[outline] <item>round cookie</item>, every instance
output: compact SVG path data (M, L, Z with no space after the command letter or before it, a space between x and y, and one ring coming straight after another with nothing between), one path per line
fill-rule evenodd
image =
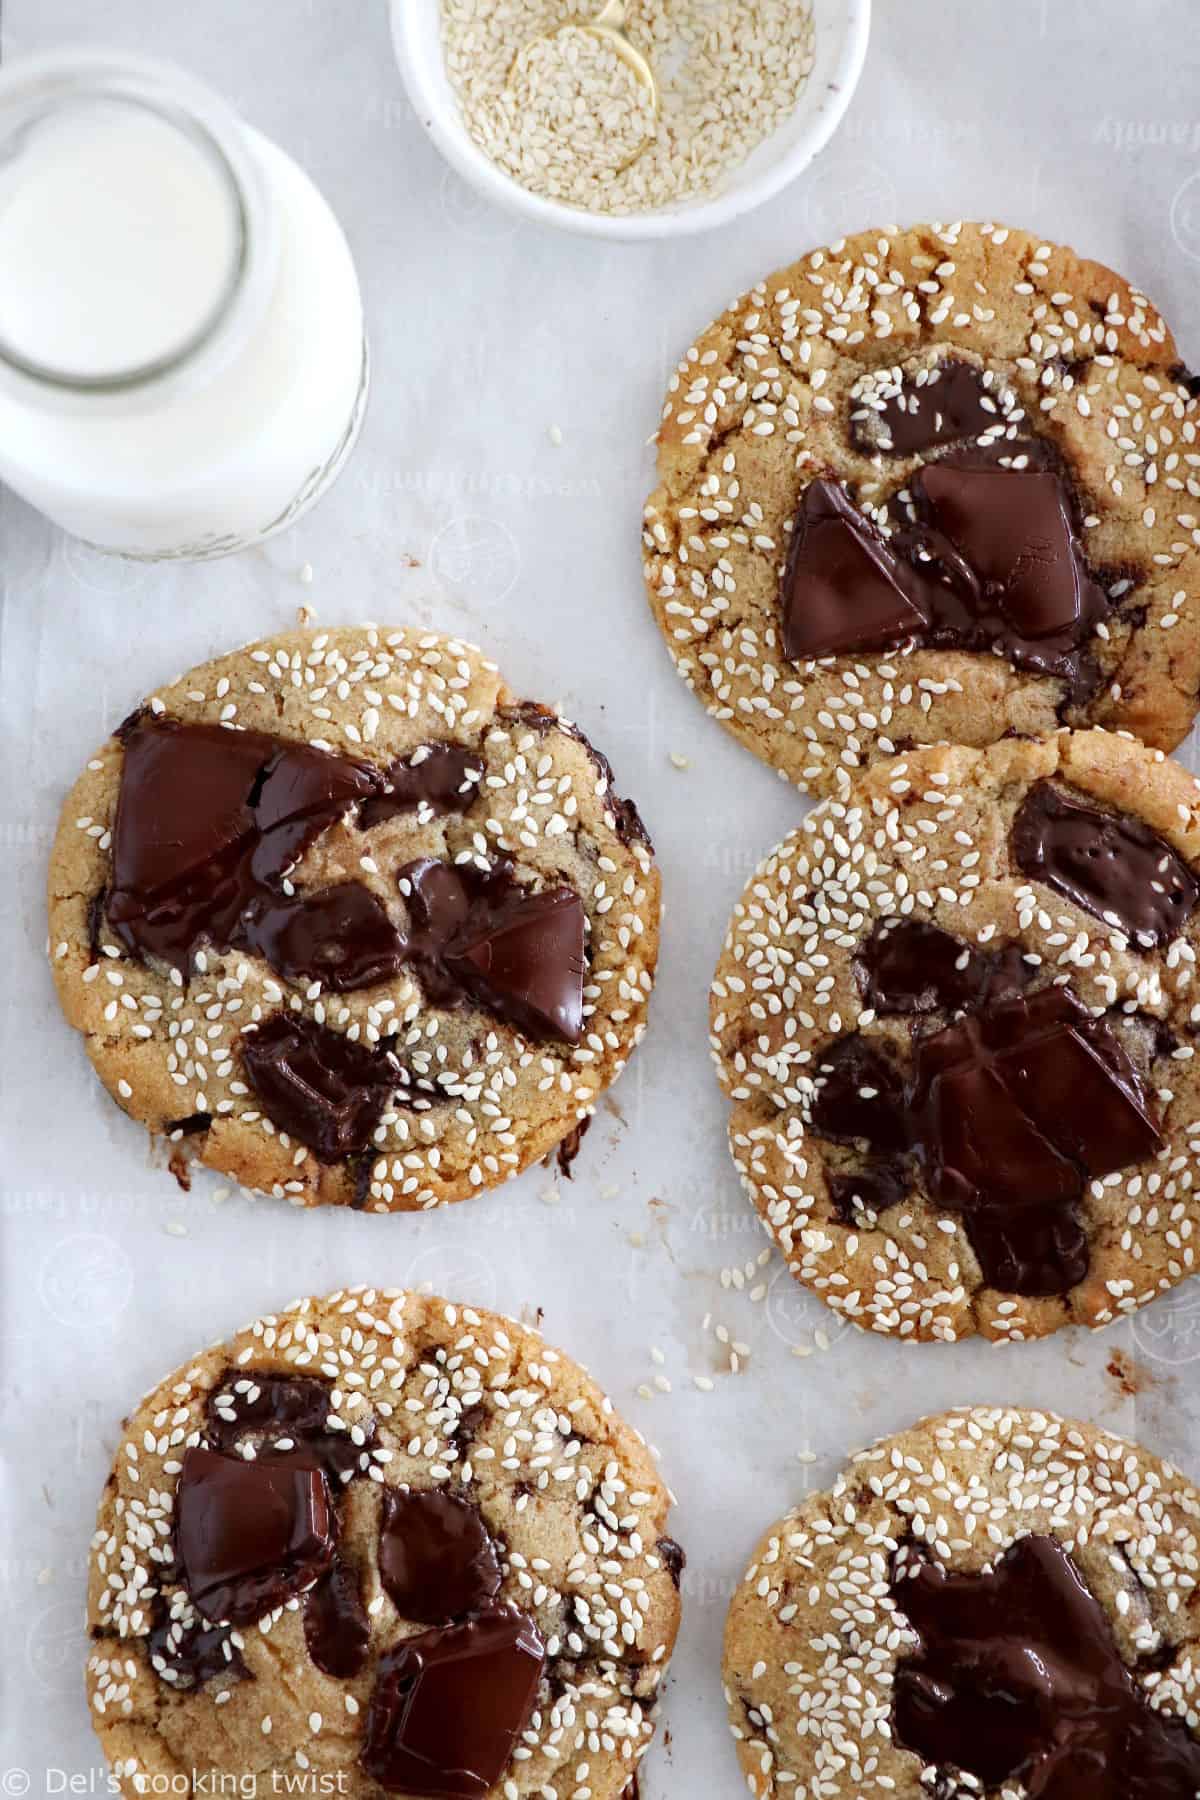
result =
M711 994L712 1047L719 1078L731 1101L730 1146L744 1184L794 1276L861 1328L914 1339L1032 1339L1070 1323L1103 1326L1194 1273L1200 1155L1200 1067L1195 1056L1200 996L1193 984L1200 925L1200 784L1175 763L1119 735L1091 731L972 748L930 748L872 766L843 800L828 799L760 866L735 909Z
M60 1001L109 1092L130 1115L176 1143L173 1167L190 1155L244 1184L302 1204L337 1203L381 1211L430 1208L504 1181L555 1147L570 1157L600 1094L616 1078L643 1030L657 954L661 883L635 806L615 795L610 766L577 729L549 708L517 699L477 649L427 632L369 627L289 633L218 658L163 688L121 725L88 765L64 805L49 872L49 945Z
M93 1723L123 1795L163 1790L184 1778L257 1782L256 1791L330 1791L365 1800L392 1793L514 1800L618 1800L653 1735L656 1700L677 1629L682 1551L665 1534L670 1500L647 1448L583 1371L518 1323L423 1295L362 1287L296 1303L202 1353L151 1391L126 1424L100 1506L89 1575L87 1687Z
M1034 1793L1047 1800L1191 1800L1200 1787L1200 1623L1196 1593L1200 1492L1166 1464L1111 1434L1043 1412L965 1408L918 1424L857 1455L829 1492L810 1495L763 1537L732 1601L725 1635L724 1678L730 1722L748 1788L762 1800L927 1800Z
M1200 385L1181 363L1170 332L1148 300L1110 270L1023 232L992 224L961 223L862 233L810 254L757 285L700 336L673 376L658 433L658 486L645 507L644 564L650 604L683 678L732 734L804 791L838 793L870 758L942 740L982 747L1008 734L1040 735L1062 726L1107 725L1169 750L1187 735L1200 687Z

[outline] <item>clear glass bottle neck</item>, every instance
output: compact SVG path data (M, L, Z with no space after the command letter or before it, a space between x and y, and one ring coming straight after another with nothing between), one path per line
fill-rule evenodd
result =
M169 66L139 59L91 53L63 54L6 64L0 72L0 234L7 206L16 242L29 254L25 291L0 297L0 379L60 404L134 395L148 403L167 391L205 381L227 362L265 307L277 255L275 226L259 163L237 116L203 85ZM89 282L112 332L88 331ZM95 165L105 155L125 158L115 179L102 183ZM177 208L183 214L196 205L212 227L208 245ZM0 282L21 282L20 259L8 258L8 276L0 260ZM145 291L138 287L133 261L140 254L149 267ZM57 294L62 299L60 329L44 317ZM128 317L120 317L121 278L130 279ZM166 241L177 228L191 263ZM76 228L57 229L55 205ZM143 207L151 235L137 239ZM127 166L132 192L117 192ZM132 250L126 271L122 251L127 241Z

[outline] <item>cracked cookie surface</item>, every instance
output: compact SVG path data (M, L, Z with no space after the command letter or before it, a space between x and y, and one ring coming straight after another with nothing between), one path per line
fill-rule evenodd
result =
M656 1701L678 1625L681 1550L666 1534L670 1499L647 1448L583 1371L519 1323L426 1295L362 1288L299 1302L206 1350L151 1391L126 1424L100 1506L89 1578L87 1686L93 1722L125 1796L197 1773L287 1790L286 1778L367 1800L390 1792L618 1800L653 1735Z
M1200 399L1166 326L1150 302L1113 271L1011 227L963 223L863 233L811 253L757 285L695 341L672 380L658 433L658 485L645 507L644 566L650 604L681 674L709 711L739 740L806 792L839 792L871 757L943 740L983 747L1009 733L1042 734L1064 725L1121 728L1164 750L1183 740L1195 712L1200 674ZM1002 469L1031 492L1055 482L1062 515L1053 528L1074 542L1082 591L1030 598L988 542L996 481L966 481L977 530L960 536L961 511L923 475L924 469ZM828 487L847 501L848 521L817 534L805 513ZM831 565L839 554L845 579L839 596Z
M1088 731L975 748L931 748L873 765L842 800L828 799L760 866L735 909L713 984L710 1006L713 1060L730 1104L729 1143L744 1186L795 1278L863 1329L914 1339L1033 1339L1072 1323L1103 1327L1194 1273L1200 1121L1195 971L1200 929L1200 784L1175 763L1118 734Z
M829 1492L810 1495L762 1538L730 1604L722 1666L730 1723L749 1790L761 1800L913 1800L1036 1793L1050 1800L1191 1800L1200 1779L1197 1571L1200 1492L1173 1469L1126 1440L1046 1412L966 1408L916 1424L856 1455Z
M425 1209L497 1185L581 1130L643 1032L657 954L660 888L649 839L634 807L615 793L610 766L579 731L549 708L516 699L479 650L426 632L365 627L291 633L231 652L159 690L116 731L87 766L64 805L49 872L49 948L61 1004L114 1100L183 1155L296 1204L343 1203L380 1211Z

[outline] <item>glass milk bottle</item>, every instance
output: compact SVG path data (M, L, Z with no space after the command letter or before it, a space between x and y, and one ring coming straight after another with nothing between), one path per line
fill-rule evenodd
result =
M360 294L349 247L330 208L301 168L203 87L175 70L133 58L85 53L8 64L0 73L0 479L69 532L100 549L138 558L213 557L261 540L295 521L334 480L355 441L365 408L369 373Z

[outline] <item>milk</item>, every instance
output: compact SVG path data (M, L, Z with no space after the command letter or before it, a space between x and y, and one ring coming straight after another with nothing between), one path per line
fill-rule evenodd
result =
M255 542L293 522L333 480L355 440L366 398L367 366L360 294L350 251L329 207L307 176L276 146L244 125L205 89L170 70L137 61L81 56L10 65L0 74L0 478L64 528L102 549L140 557L209 557Z

